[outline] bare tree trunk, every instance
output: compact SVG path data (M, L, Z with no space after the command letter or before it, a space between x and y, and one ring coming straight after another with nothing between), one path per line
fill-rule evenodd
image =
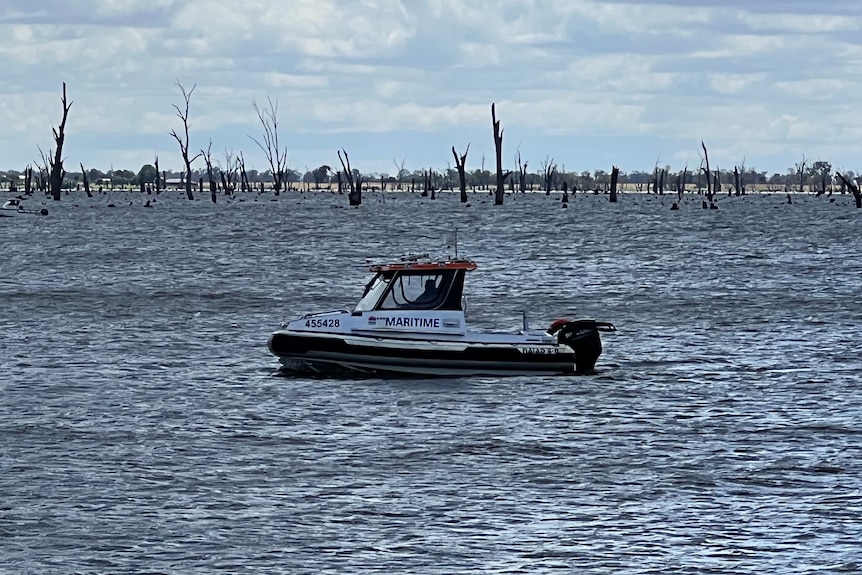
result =
M217 184L214 175L212 163L211 152L212 142L210 139L209 145L206 151L201 150L201 154L205 162L212 203L217 203Z
M550 195L553 185L553 181L556 170L556 165L553 160L553 158L546 158L546 160L542 163L544 184L546 195Z
M232 150L231 151L225 150L225 164L224 168L220 170L220 176L225 195L229 196L233 194L237 170L237 162Z
M343 149L337 153L347 178L350 190L348 196L349 206L357 206L361 205L361 190L363 179L361 175L354 175L351 169L348 155L345 149ZM342 151L344 155L342 158Z
M466 203L468 199L466 188L466 175L465 168L466 158L469 151L469 143L463 155L459 157L453 145L452 150L453 156L455 157L456 167L459 177L460 201L462 203Z
M88 177L85 169L82 163L80 165L82 173L83 185L88 198L92 198L93 196L91 192Z
M496 187L494 205L503 205L504 201L504 176L502 166L502 141L503 131L500 127L500 122L496 119L495 104L492 102L491 110L496 159Z
M705 166L704 170L706 178L707 186L707 200L711 202L713 201L713 197L716 190L713 185L713 180L710 168L707 148L702 140L701 144L704 154L704 158Z
M619 168L613 165L612 170L610 188L610 196L609 201L614 203L618 201L617 198L617 185L619 174Z
M253 107L260 121L264 131L263 142L249 136L263 151L272 171L274 182L274 192L277 197L282 188L287 166L287 147L280 148L278 129L278 106L277 99L274 103L271 98L268 98L269 108L262 111L254 101Z
M744 192L741 181L741 176L739 171L738 166L734 166L734 183L736 191L736 195L739 196L744 194Z
M684 194L687 188L687 179L688 177L687 164L684 168L682 175L682 184L678 194L678 200L681 201Z
M848 180L842 173L836 172L837 175L845 186L850 189L855 199L855 204L857 209L862 208L862 192L857 184L851 180Z
M432 200L436 200L436 186L434 180L434 173L433 169L429 168L428 174L429 184L430 196Z
M185 168L185 189L188 200L194 200L191 186L192 164L201 154L201 152L193 157L189 157L189 105L191 97L196 85L194 85L188 92L178 80L175 84L180 88L184 101L184 108L182 109L176 105L173 105L177 113L183 124L183 133L182 138L173 128L170 132L179 145Z
M245 165L244 161L244 157L241 151L237 159L238 163L240 172L240 187L243 192L248 192L252 191Z
M521 159L520 152L518 152L517 160L518 164L519 174L519 186L521 194L526 192L526 182L527 168L528 162L524 161L522 165Z
M801 162L796 165L798 176L799 174L799 194L803 193L804 186L805 172L806 165L807 161L804 154Z
M159 170L159 164L158 155L155 158L155 191L158 196L161 192L161 174Z
M25 170L25 195L31 195L33 191L32 189L33 171L32 167L28 166Z
M68 114L73 102L67 102L66 87L66 82L62 83L62 99L63 113L61 122L58 128L53 129L53 135L55 142L55 148L53 161L50 161L50 188L52 197L55 202L61 200L61 190L65 172L63 168L62 154L65 137L65 130Z
M404 166L405 161L406 163L406 158L402 159L400 166L393 157L393 162L397 170L397 181L398 191L402 190Z

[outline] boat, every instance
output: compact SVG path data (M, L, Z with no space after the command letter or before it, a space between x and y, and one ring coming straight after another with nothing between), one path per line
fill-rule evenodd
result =
M44 208L40 210L27 210L21 202L20 198L13 198L4 202L0 207L0 217L15 217L23 215L47 215L48 211Z
M470 259L433 260L423 256L403 258L393 263L375 264L368 269L374 276L365 287L363 294L353 310L335 310L308 314L288 322L269 336L268 350L279 359L282 373L327 376L467 376L552 375L593 374L602 349L601 332L617 331L613 324L592 319L557 319L546 329L529 329L526 313L523 328L517 332L489 332L470 329L466 322L464 298L465 275L479 267Z

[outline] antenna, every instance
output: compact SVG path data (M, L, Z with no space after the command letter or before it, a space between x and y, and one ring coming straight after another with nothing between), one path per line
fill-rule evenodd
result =
M454 248L455 256L454 254L454 259L458 259L458 247L457 243L458 241L457 232L457 228L454 228L454 236L450 238L452 241L447 243L447 248Z
M454 232L454 238L455 256L456 260L458 257L458 231L457 227L455 227Z

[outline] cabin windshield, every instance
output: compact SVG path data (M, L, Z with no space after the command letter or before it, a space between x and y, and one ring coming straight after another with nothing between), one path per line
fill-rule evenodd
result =
M367 286L364 294L354 311L389 310L462 310L461 300L464 278L464 270L443 269L431 271L416 270L380 272Z
M375 309L377 304L388 287L393 275L392 273L379 273L367 284L363 296L354 309L355 312L369 311Z

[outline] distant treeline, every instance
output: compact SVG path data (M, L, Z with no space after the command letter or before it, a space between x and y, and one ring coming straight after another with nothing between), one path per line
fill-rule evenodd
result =
M826 192L834 189L844 191L843 181L837 178L828 162L815 162L809 166L803 161L783 174L775 173L771 175L764 171L735 166L733 170L712 170L716 182L730 188L738 184L754 190ZM523 169L523 180L528 190L551 190L588 191L606 189L610 183L611 174L603 170L566 172L550 160L545 160L538 171L530 173ZM454 189L458 187L458 172L455 168L418 170L410 171L402 168L395 174L354 172L366 182L369 189L403 190L428 189ZM674 172L670 166L656 167L651 171L619 172L619 183L622 187L642 191L675 191L707 188L703 170L685 168ZM155 165L145 164L136 173L130 170L86 170L86 178L93 189L153 188L156 183L157 173ZM329 188L336 183L337 172L326 164L304 172L287 168L281 180L290 188ZM192 170L192 183L196 186L201 182L237 182L235 175L214 164L211 170ZM495 184L493 172L487 169L465 170L467 187L473 189L489 189ZM0 173L0 190L22 190L26 171L9 170ZM253 189L270 188L275 180L272 171L247 170L248 181ZM181 188L184 183L184 172L162 171L158 188ZM80 189L84 181L83 172L65 172L63 182L63 189ZM34 169L31 175L33 188L42 189L40 182L47 182L48 173L44 170ZM856 176L850 171L842 173L851 182ZM519 179L520 171L511 178ZM231 176L223 180L222 173Z

